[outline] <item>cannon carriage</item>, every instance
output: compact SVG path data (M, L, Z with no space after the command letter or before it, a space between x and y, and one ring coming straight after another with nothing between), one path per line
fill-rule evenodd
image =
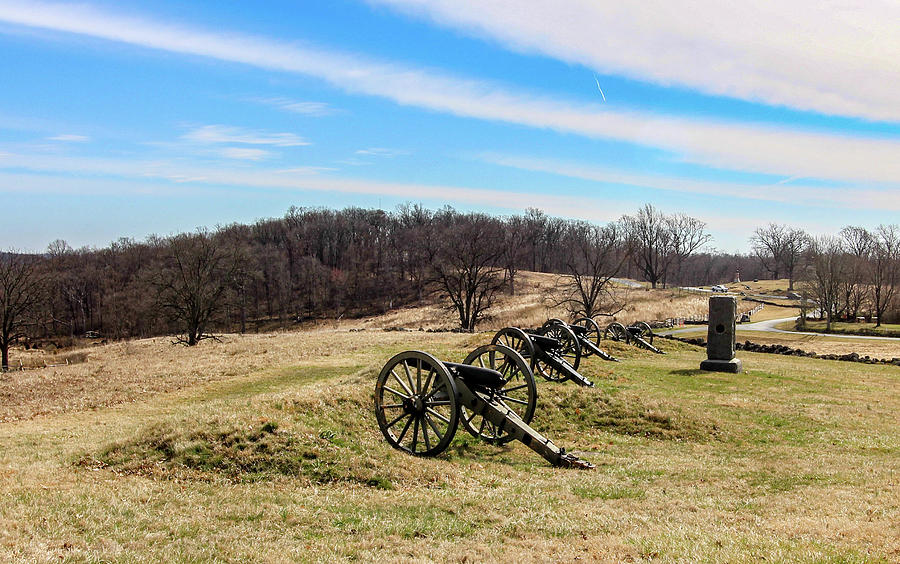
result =
M580 317L570 324L558 318L551 318L543 325L542 329L545 330L555 325L566 326L576 337L581 347L582 355L584 357L595 355L607 361L619 362L619 360L610 354L600 348L602 333L599 326L595 320L589 317Z
M531 363L532 368L548 381L558 382L570 380L587 387L593 387L593 383L577 371L583 354L581 344L575 333L567 325L549 324L534 332L528 332L515 327L506 327L497 332L492 339L492 343L505 345L515 350Z
M665 354L665 352L654 346L653 344L654 333L648 323L640 321L627 327L618 322L611 323L604 329L604 337L615 341L619 341L627 343L632 343L658 354Z
M391 446L417 456L437 456L449 446L461 421L465 429L473 435L495 445L518 440L556 466L586 468L593 468L590 463L568 453L528 425L533 416L537 397L533 374L527 361L513 349L503 345L491 344L476 348L462 363L444 362L427 353L419 351L402 352L390 359L379 374L375 389L375 414L381 432Z

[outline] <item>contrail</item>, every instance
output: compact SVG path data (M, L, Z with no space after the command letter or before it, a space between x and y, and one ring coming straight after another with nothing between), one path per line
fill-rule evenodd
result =
M796 175L797 176L792 176L783 180L776 182L776 185L780 185L804 178L804 176Z
M598 89L600 92L604 102L606 101L606 99L601 87L600 88L599 79L598 81L596 74L595 77L595 81L597 84Z

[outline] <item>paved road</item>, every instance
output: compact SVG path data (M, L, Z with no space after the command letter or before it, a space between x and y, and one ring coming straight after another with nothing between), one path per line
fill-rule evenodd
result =
M830 338L877 340L895 341L900 342L900 338L892 337L833 334L810 332L789 331L776 328L777 325L787 321L792 321L796 319L796 316L737 325L738 331L749 331L779 333L825 337ZM662 332L662 334L673 335L695 331L706 326L701 325L667 332Z

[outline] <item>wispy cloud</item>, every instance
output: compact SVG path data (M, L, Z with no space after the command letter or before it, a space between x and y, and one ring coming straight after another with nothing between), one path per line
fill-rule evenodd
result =
M90 137L82 135L70 134L60 134L55 136L49 137L48 139L53 141L81 143L90 141Z
M204 144L226 144L231 143L257 145L266 145L286 147L309 145L311 143L292 133L272 133L261 131L221 125L205 125L191 130L181 137L187 141Z
M220 151L221 156L230 159L255 161L259 161L270 157L273 153L265 150L252 148L226 147Z
M354 152L358 155L387 158L393 158L397 156L402 156L409 155L409 152L404 150L384 148L376 148L361 149Z
M889 2L846 3L839 0L794 0L790 2L723 2L719 0L699 0L687 4L662 0L643 0L639 2L599 2L591 0L548 2L541 0L370 0L481 37L491 38L518 52L543 54L606 73L622 75L667 86L677 84L706 93L818 112L900 122L900 99L889 85L900 84L900 36L897 32L900 4Z
M814 183L787 185L787 181L797 181L799 176L771 184L759 184L700 180L684 177L641 174L569 161L490 153L478 155L479 160L490 163L530 171L541 172L607 184L632 186L685 193L792 204L820 206L842 209L871 210L900 210L900 191L896 188L880 190L855 186L831 186Z
M287 174L294 175L292 174L308 175L319 174L323 172L329 172L338 170L338 168L317 166L303 166L301 167L294 167L274 170L273 172L279 174Z
M345 177L321 176L316 172L331 169L315 167L298 167L291 169L273 169L218 166L214 167L192 166L165 160L141 160L125 162L120 160L100 158L78 158L37 154L0 154L0 192L17 192L88 195L129 193L167 197L176 197L185 193L185 185L189 185L191 194L206 193L214 197L220 189L247 190L306 191L339 194L373 195L420 202L431 202L436 205L446 203L450 194L454 205L521 212L527 207L536 207L554 215L604 222L614 220L626 213L633 213L633 203L589 195L539 194L500 189L413 183L387 182ZM732 214L718 210L710 215L695 209L692 215L706 221L710 228L720 233L731 233L733 240L742 240L751 229L759 224L759 219L741 214L738 208ZM816 227L794 216L794 222L811 228Z
M117 16L85 6L12 1L0 4L0 21L87 35L146 47L243 63L267 69L316 76L350 92L383 97L403 105L425 108L465 117L518 124L596 138L609 139L664 149L682 160L715 167L781 175L856 181L900 182L900 139L843 135L730 122L673 117L637 112L626 112L511 91L495 84L369 60L362 57L304 48L264 38L212 32L141 19ZM719 72L713 67L691 62L705 73ZM894 96L892 90L883 86L897 81L883 81L877 86ZM668 46L662 45L652 54L665 53ZM545 24L552 27L557 20L551 17ZM887 66L896 69L895 59ZM840 73L827 65L829 72Z
M448 195L452 194L454 203L461 205L480 205L509 210L535 206L553 214L602 221L614 219L626 211L626 207L610 206L608 202L571 196L527 194L497 189L375 181L355 178L325 177L310 173L316 168L278 169L213 167L191 166L164 160L147 160L125 161L103 158L79 158L30 154L0 154L0 170L25 170L39 173L31 176L17 172L0 172L0 177L12 175L23 181L7 184L0 182L0 191L35 190L39 188L55 193L76 193L80 190L89 190L90 183L84 183L86 177L94 175L99 193L106 193L112 179L160 180L181 184L190 183L204 189L217 186L250 189L293 190L387 196L418 201L429 200L446 203ZM134 188L141 193L148 193L145 185ZM52 181L47 181L47 175L63 175L52 177ZM522 202L520 207L510 202ZM78 189L66 188L71 184ZM162 193L170 193L167 187Z
M284 111L314 117L321 117L331 115L337 113L337 110L329 104L323 102L305 101L298 101L281 97L274 97L270 98L255 98L254 100L262 104L274 107Z

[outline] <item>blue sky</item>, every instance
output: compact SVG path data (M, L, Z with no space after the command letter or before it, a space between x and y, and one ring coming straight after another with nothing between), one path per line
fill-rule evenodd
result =
M533 0L392 0L308 2L103 2L55 3L0 0L0 49L3 65L0 93L0 247L40 251L56 238L76 246L103 246L120 236L139 237L282 215L290 205L392 207L407 201L508 214L536 206L554 215L608 222L649 202L667 212L683 212L706 220L716 248L745 251L751 230L770 221L790 223L820 234L851 224L897 223L900 210L900 53L900 8L889 4L850 8L842 2L742 3L699 1L686 8L670 2L612 3L583 0L558 3Z

